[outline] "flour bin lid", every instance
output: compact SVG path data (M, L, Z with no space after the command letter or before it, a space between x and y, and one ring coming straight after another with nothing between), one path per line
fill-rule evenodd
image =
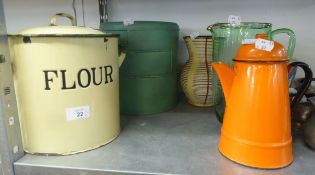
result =
M120 36L118 35L105 34L104 32L90 28L76 26L75 18L72 16L68 14L62 13L58 13L51 17L50 25L49 26L37 27L23 30L16 35L14 36L25 36L50 37L48 36L55 37L62 36L67 36L72 37L70 36L77 37L95 37L114 36L118 36L116 37ZM64 17L68 18L71 22L72 26L58 26L56 23L57 17Z

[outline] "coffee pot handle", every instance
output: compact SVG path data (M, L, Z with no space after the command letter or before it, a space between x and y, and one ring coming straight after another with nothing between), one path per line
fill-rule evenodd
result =
M291 29L283 28L279 29L277 29L272 31L270 34L271 40L274 40L274 38L276 35L285 33L286 34L289 36L289 44L287 50L287 55L290 59L293 55L294 49L295 49L296 37L294 33Z
M295 111L297 105L300 101L305 93L309 87L312 81L313 75L312 71L309 66L309 65L303 62L293 62L289 64L288 67L289 72L296 69L296 67L301 67L303 70L305 74L305 77L301 86L297 91L296 96L295 94L291 101L291 113L292 115Z

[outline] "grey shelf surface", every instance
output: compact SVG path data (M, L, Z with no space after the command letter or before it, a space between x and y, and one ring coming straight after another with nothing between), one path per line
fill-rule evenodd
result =
M90 175L125 174L190 174L194 175L211 174L217 174L262 175L266 174L285 175L304 175L315 174L315 152L306 147L297 135L294 136L294 162L289 166L285 168L273 170L263 170L246 167L233 162L224 157L218 152L217 147L221 125L216 119L213 108L197 108L189 105L182 100L172 111L155 115L143 116L123 116L123 124L122 131L119 137L112 142L100 148L86 152L68 156L49 156L33 155L27 154L14 164L16 175Z

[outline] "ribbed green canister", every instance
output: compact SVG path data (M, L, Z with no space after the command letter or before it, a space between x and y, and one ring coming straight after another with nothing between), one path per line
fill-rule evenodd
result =
M149 21L136 21L131 25L125 25L121 22L108 22L101 24L100 29L108 33L120 34L119 44L120 50L126 52L127 56L124 62L120 68L120 110L122 114L135 115L153 114L163 112L172 109L177 103L177 62L178 36L179 28L177 23Z

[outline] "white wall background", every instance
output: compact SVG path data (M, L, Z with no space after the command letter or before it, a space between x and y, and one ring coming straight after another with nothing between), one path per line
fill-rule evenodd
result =
M193 31L197 31L203 34L209 34L206 30L207 25L219 22L226 22L228 15L232 14L241 16L243 21L269 22L273 24L273 29L285 27L292 29L296 32L297 42L294 57L310 64L315 73L315 0L109 0L109 5L110 21L120 21L126 18L131 18L137 20L157 20L175 22L180 26L180 37L188 34ZM9 33L14 33L22 29L35 26L48 25L50 16L57 12L62 12L73 13L72 8L72 0L4 0L5 12L6 13L7 27ZM98 4L98 0L84 0L84 7L85 11L86 25L90 27L98 28L99 23ZM182 65L188 57L186 49L181 39L179 58ZM77 0L77 4L79 25L83 25L82 21L81 0ZM285 37L282 36L277 39L282 43L286 43ZM62 19L61 23L65 24L67 22Z

